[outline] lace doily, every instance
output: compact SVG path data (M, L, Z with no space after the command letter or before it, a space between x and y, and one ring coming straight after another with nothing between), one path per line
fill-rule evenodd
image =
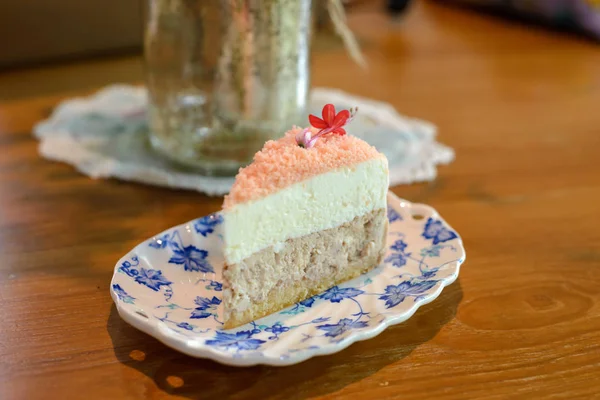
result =
M176 188L195 190L211 195L222 195L228 192L234 179L209 177L178 169L152 151L147 139L148 126L146 119L147 93L145 88L125 85L114 85L103 89L89 97L70 99L59 104L48 119L37 124L34 128L34 135L40 140L39 151L42 157L71 164L81 172L93 178L114 178ZM391 186L433 180L436 176L436 165L450 163L455 157L452 149L435 141L436 129L431 123L402 116L389 104L358 97L333 89L317 88L312 90L309 112L319 116L323 104L332 103L339 109L359 106L359 112L353 122L348 128L348 132L365 140L383 152L389 160Z

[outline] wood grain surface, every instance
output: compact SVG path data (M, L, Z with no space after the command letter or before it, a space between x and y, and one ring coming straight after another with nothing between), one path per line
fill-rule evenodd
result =
M441 169L435 182L392 188L401 197L433 205L463 236L468 256L459 278L436 301L423 307L408 321L334 355L312 359L297 366L233 368L179 354L120 320L108 293L114 262L139 242L167 228L219 209L222 200L194 193L84 177L69 166L40 159L30 131L34 123L48 115L59 100L113 80L142 81L137 58L91 65L16 72L0 76L0 91L9 88L0 105L0 399L197 399L397 398L492 399L521 398L600 398L600 47L585 39L427 2L419 2L402 21L393 21L373 7L354 11L351 20L371 65L366 73L350 63L340 47L314 53L313 82L390 102L405 114L430 120L439 125L439 139L456 149L457 161Z

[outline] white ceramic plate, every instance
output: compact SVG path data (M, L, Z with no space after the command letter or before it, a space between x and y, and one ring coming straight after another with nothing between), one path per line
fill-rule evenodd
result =
M335 353L357 341L372 338L389 326L403 322L412 316L418 307L435 299L443 289L457 278L465 253L460 237L431 207L402 200L390 192L388 196L388 218L390 222L387 253L383 264L368 273L279 312L236 329L222 331L222 237L220 233L221 216L217 213L172 228L138 245L117 263L111 284L111 294L120 315L127 322L171 347L191 356L209 358L228 365L245 366L258 364L277 365L291 365L315 356Z

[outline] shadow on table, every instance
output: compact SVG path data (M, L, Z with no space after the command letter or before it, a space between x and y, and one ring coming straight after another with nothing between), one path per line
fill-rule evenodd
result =
M228 367L209 360L197 359L178 353L149 336L137 330L121 320L114 304L107 323L107 329L112 341L115 354L118 360L125 365L138 370L154 380L159 388L167 393L190 398L228 398L234 395L238 398L271 398L292 399L316 396L334 392L374 374L381 369L406 357L418 346L432 339L455 315L462 296L460 280L443 290L439 298L419 309L414 316L402 324L389 328L373 339L356 343L337 354L313 358L297 365L286 367L257 366L253 367Z

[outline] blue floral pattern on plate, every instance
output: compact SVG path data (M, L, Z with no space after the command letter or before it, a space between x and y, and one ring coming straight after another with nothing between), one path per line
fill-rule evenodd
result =
M232 330L222 330L222 268L223 264L221 226L223 219L218 213L172 228L140 244L117 263L111 286L111 294L123 319L174 348L192 356L210 358L229 365L287 365L297 363L314 356L339 351L356 341L376 336L388 326L402 322L413 313L417 307L436 298L444 287L456 279L465 254L460 237L432 208L398 199L393 193L388 194L388 248L382 265L372 271L344 284L334 287L279 312ZM425 218L413 218L416 213Z

